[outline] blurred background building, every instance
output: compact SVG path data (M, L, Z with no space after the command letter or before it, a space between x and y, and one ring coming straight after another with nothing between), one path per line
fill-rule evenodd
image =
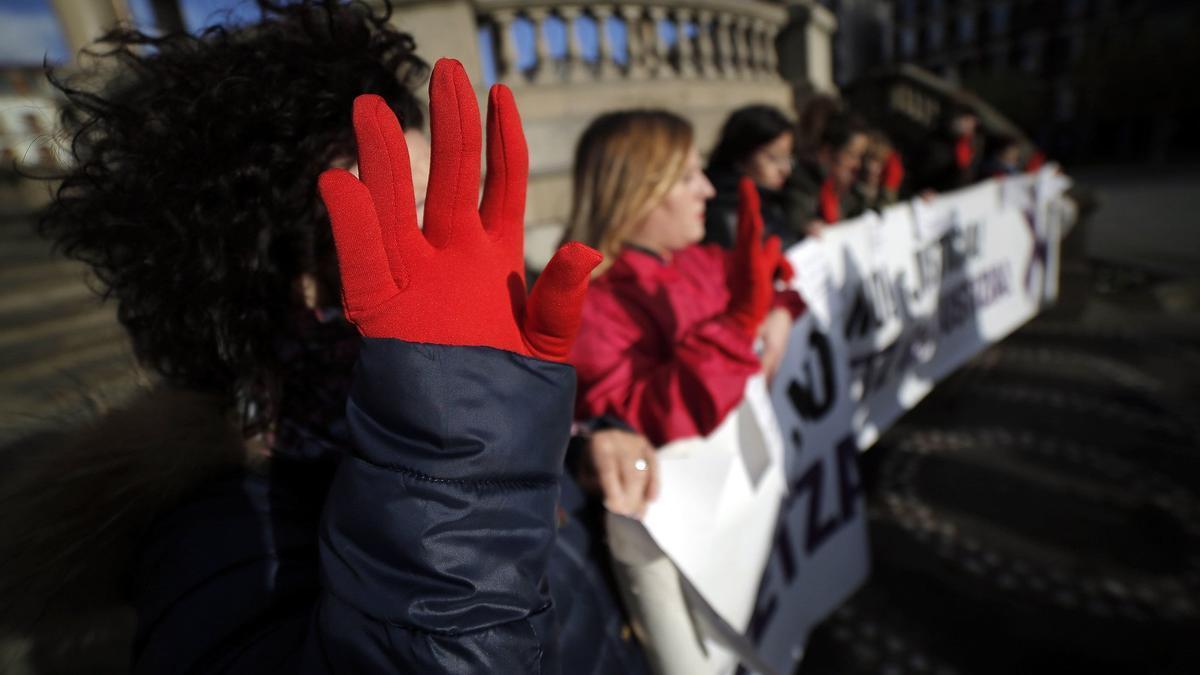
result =
M1185 81L1200 70L1200 52L1193 43L1200 32L1200 3L1183 0L824 0L840 25L834 43L834 80L842 86L873 71L902 63L917 64L983 97L1019 125L1053 156L1072 162L1167 160L1195 157L1200 151L1200 140L1194 121L1200 113L1200 93Z

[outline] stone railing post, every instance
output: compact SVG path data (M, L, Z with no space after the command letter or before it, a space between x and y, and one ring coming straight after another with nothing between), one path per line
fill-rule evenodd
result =
M788 20L778 41L780 60L777 65L782 78L796 86L810 87L816 91L824 93L837 93L833 77L832 39L837 27L837 17L829 10L813 0L787 0Z
M615 64L611 37L608 28L609 19L614 15L611 7L607 5L595 5L590 8L595 21L598 33L597 38L597 77L603 81L616 79L619 74Z
M713 15L710 10L701 9L697 12L696 17L698 30L697 43L699 53L698 68L698 74L703 77L708 78L717 76L719 72L715 61L713 34L714 28Z
M765 22L757 18L752 18L749 23L749 41L753 67L752 76L756 79L760 79L767 74L766 61L766 45L763 37L766 30Z
M619 7L619 11L626 24L627 47L628 53L628 78L635 80L647 79L647 71L645 63L647 47L644 38L643 6L636 4L623 3Z
M72 59L77 65L90 66L93 62L80 52L119 23L130 21L131 17L127 3L123 0L50 0Z
M725 12L717 13L714 29L716 34L717 58L720 73L722 78L735 78L735 61L733 51L733 42L731 32L732 16Z
M669 77L672 73L669 61L669 47L660 30L661 23L666 20L667 12L665 7L655 5L648 8L650 37L654 48L651 52L650 66L649 70L654 77L659 78Z
M535 53L537 61L534 74L534 83L540 85L549 84L558 81L559 77L555 70L555 64L545 32L545 23L550 13L548 9L543 7L532 7L526 11L533 25L535 37Z
M691 15L691 10L684 8L675 11L675 29L677 37L676 52L678 59L678 73L681 78L692 78L698 75L694 58L692 40L687 34L688 20Z
M588 67L583 59L581 46L577 30L577 23L582 14L582 8L574 5L563 6L559 11L565 24L567 49L565 66L568 81L578 83L589 81Z
M773 26L764 23L762 38L763 42L764 66L765 76L769 78L778 77L778 53L775 46L775 42L776 36L779 30L779 26Z
M736 71L739 77L746 78L752 77L755 65L751 51L751 41L748 34L751 19L747 16L735 16L732 21L732 32L736 55Z
M507 9L500 9L491 14L496 29L493 37L497 42L495 53L498 57L496 65L497 79L508 86L512 86L523 83L519 69L519 54L517 50L515 37L513 35L513 26L516 16L515 11Z

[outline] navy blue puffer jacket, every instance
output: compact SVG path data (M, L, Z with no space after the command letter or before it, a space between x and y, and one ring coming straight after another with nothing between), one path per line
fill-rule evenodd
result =
M641 652L623 629L613 593L605 584L602 546L580 521L587 504L572 482L559 493L574 392L574 373L571 367L488 348L412 344L393 340L365 338L347 408L351 445L342 456L299 457L277 452L264 467L235 472L209 484L156 522L140 549L134 582L139 620L133 670L140 673L644 673Z

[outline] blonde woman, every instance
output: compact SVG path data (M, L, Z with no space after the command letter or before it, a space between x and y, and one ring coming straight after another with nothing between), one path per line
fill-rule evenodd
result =
M741 399L747 378L764 369L771 375L781 359L793 318L804 307L794 292L776 292L773 283L782 262L777 238L763 239L757 192L750 180L742 181L737 241L734 251L697 243L704 237L705 204L715 191L703 172L691 125L678 115L657 109L608 113L596 119L584 133L576 150L572 209L567 238L591 244L604 255L585 300L580 334L570 359L578 374L576 418L589 419L606 415L621 419L658 446L682 438L709 434ZM753 346L762 337L761 358Z

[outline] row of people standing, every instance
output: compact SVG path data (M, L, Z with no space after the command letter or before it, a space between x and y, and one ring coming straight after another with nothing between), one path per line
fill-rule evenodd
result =
M729 247L733 240L736 193L733 187L742 175L752 179L762 194L763 216L768 232L779 237L786 247L820 231L820 227L859 215L866 208L880 208L896 198L903 171L898 157L880 131L868 129L857 117L836 109L809 111L804 125L796 125L779 109L765 105L754 105L735 110L724 124L707 166L707 173L719 191L711 203L706 222L706 241Z
M1024 161L1022 142L1012 134L982 134L978 117L969 108L956 106L922 144L918 156L907 161L881 128L872 127L833 97L818 96L809 100L794 123L782 110L768 105L751 105L735 110L725 121L705 169L717 192L708 205L705 241L731 247L734 237L737 202L736 184L740 177L750 177L762 195L762 214L768 233L779 237L785 248L835 223L855 217L868 210L879 210L906 196L931 194L965 187L981 179L1036 169L1045 160L1036 152Z

